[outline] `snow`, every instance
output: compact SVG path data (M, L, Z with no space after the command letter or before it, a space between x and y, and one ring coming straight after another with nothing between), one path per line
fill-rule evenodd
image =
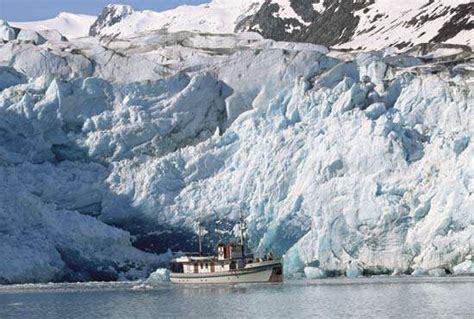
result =
M25 22L11 22L12 26L22 29L32 30L38 32L52 30L56 30L69 39L84 37L88 35L90 27L97 17L94 16L62 12L56 17L48 20Z
M123 39L144 33L160 30L175 32L185 31L218 34L226 34L235 33L237 25L247 17L256 14L265 2L264 0L213 0L208 3L194 6L183 5L171 10L160 12L146 10L138 11L127 5L108 4L104 10L108 14L97 21L97 17L67 13L62 13L53 19L30 22L11 22L12 26L24 29L40 32L42 36L48 39L42 32L56 30L68 38L75 38L87 36L94 22L98 22L95 28L99 36L119 37ZM427 0L417 1L403 0L394 2L389 0L376 0L364 10L359 10L354 13L359 22L354 35L348 42L338 44L336 48L378 50L391 46L405 46L432 42L444 25L452 19L456 13L453 9L462 4L467 4L470 0L455 0L451 1L437 0L431 1ZM312 25L295 12L289 0L272 0L271 3L279 6L278 12L273 13L274 18L297 20L296 26L290 22L285 24L286 32L290 33ZM462 31L448 39L447 43L472 46L472 33L468 29ZM322 0L312 4L314 10L321 14L327 13L327 8ZM259 24L252 29L263 32ZM11 39L13 34L8 30ZM0 30L6 28L0 26ZM269 30L263 30L268 34Z
M275 17L283 19L294 19L298 21L300 23L304 25L309 25L309 23L308 23L301 18L294 10L291 5L291 1L289 0L278 0L272 2L278 4L279 8L278 12L274 14ZM291 33L293 31L287 31Z
M171 10L163 12L156 12L147 10L143 11L135 11L124 18L120 22L104 28L100 32L101 35L118 35L121 37L125 37L153 30L165 29L171 32L185 31L189 31L213 33L233 33L237 23L247 16L255 13L264 0L214 0L209 3L196 6L183 5Z
M473 98L470 74L453 73L450 65L423 62L407 52L400 54L389 51L333 53L322 47L281 43L246 34L170 33L159 31L115 39L82 38L37 45L16 40L0 45L0 220L5 221L0 226L0 279L2 283L105 279L144 278L170 257L147 253L132 246L150 244L142 249L163 253L172 245L186 250L198 215L211 224L205 242L217 241L222 234L230 234L237 219L240 203L246 207L247 234L252 250L284 255L285 271L290 274L305 272L308 277L336 272L353 278L367 271L374 273L406 272L412 269L449 269L471 254L474 246Z
M440 0L436 0L432 1L428 0L417 1L405 0L396 1L386 0L376 0L373 4L368 7L368 13L361 11L355 13L360 19L355 35L349 42L338 45L341 48L355 48L378 49L399 43L410 42L414 44L428 43L436 36L443 25L450 20L455 13L450 9L456 6L470 2L470 0L454 0L450 1ZM464 31L447 41L449 43L467 45L471 45L472 32ZM421 25L414 25L409 23L415 19L419 19L424 17L429 19ZM444 14L446 10L449 14Z
M312 4L313 8L316 12L321 13L325 11L326 9L325 4L324 6L324 1L320 0L319 2L315 3Z
M454 44L463 44L472 47L474 46L474 43L471 30L464 30L460 32L455 36L447 41L447 43Z

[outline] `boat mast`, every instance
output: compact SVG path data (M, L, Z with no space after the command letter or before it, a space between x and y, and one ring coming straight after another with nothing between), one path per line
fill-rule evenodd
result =
M199 252L199 256L202 256L202 226L201 219L199 216L198 225L198 238Z
M239 210L240 216L240 241L242 253L242 257L245 257L245 245L244 228L244 218L242 213L242 209L241 206Z

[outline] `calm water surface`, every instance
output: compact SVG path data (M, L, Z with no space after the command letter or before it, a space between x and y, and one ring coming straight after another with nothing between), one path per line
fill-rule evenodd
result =
M314 281L288 281L282 284L219 286L175 286L170 284L152 285L138 282L116 283L60 284L34 285L0 286L0 318L161 318L165 317L182 318L269 318L334 318L341 317L364 318L474 318L474 278L449 277L451 278L393 278L333 279Z

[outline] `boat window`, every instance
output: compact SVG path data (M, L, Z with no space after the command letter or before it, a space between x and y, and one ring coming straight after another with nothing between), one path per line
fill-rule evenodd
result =
M200 263L200 268L203 269L203 263Z
M282 268L280 267L276 267L278 268L274 269L275 274L280 275L282 275Z
M205 263L205 267L207 270L208 266L208 263Z

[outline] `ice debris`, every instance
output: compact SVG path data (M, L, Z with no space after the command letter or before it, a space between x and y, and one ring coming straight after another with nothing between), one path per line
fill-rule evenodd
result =
M471 260L469 259L453 267L454 274L474 274L474 262Z
M170 281L170 272L168 269L164 268L159 268L151 274L148 278L146 282L149 284L156 285L168 282Z
M304 270L305 275L307 279L319 279L326 278L327 276L327 274L322 270L317 267L305 267Z

